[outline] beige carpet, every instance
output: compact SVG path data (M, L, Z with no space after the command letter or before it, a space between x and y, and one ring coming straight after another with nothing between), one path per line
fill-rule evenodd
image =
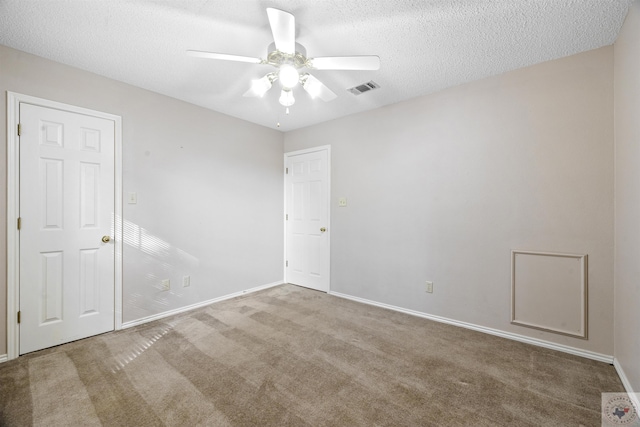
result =
M620 381L610 365L361 304L290 285L283 285L141 326L33 353L0 365L0 426L202 426L600 426L600 392L624 391Z

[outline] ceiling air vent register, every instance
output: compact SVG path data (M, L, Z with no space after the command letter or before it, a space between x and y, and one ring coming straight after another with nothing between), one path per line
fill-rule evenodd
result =
M347 89L352 94L357 96L361 94L375 89L379 89L380 87L378 84L373 81L369 81L369 82Z

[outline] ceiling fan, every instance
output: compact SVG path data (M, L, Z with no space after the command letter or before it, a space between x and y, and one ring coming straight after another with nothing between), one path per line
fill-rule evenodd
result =
M288 107L294 104L293 88L299 83L312 98L319 98L326 102L333 100L338 96L319 80L312 75L301 69L318 70L378 70L380 66L380 58L374 55L358 56L325 57L307 58L305 47L295 42L295 18L291 13L273 8L267 8L267 13L274 40L268 47L267 59L220 53L191 50L187 50L187 54L195 57L271 65L277 69L252 82L252 87L242 96L249 97L261 97L272 87L273 83L279 80L282 87L279 101L283 106Z

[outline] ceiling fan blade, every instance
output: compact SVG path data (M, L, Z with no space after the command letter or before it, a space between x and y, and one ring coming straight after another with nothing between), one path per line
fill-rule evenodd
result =
M355 56L333 57L319 57L310 59L309 62L312 68L320 70L378 70L380 67L380 57L373 55L367 56Z
M304 79L303 88L310 94L312 98L319 98L326 102L328 102L336 98L338 96L319 80L310 74L305 74Z
M293 15L287 12L277 9L271 8L267 8L267 13L275 44L278 51L288 54L295 54L295 19Z
M223 60L243 62L260 64L263 61L259 58L250 57L244 56L227 54L210 52L202 51L191 50L187 50L187 54L194 57L198 57L202 58Z

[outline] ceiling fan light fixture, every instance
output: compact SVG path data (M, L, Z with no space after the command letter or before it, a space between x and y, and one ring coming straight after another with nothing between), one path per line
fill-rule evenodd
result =
M293 66L289 65L284 65L280 67L279 78L284 88L292 88L298 83L299 79L299 75L297 70Z
M304 79L303 87L312 98L313 99L317 98L321 93L322 89L322 84L317 80L308 78Z
M289 89L284 89L281 91L281 95L279 99L280 104L286 107L288 107L294 104L295 103L295 99L291 90Z
M338 96L332 90L314 76L306 72L300 73L302 69L321 70L380 70L380 57L372 55L309 58L305 47L295 41L296 23L294 15L281 9L267 8L267 15L274 41L267 48L267 55L265 59L222 53L191 50L186 51L191 56L218 60L253 63L272 66L272 72L257 80L253 80L251 86L242 96L247 97L263 97L272 87L275 80L280 80L281 93L279 99L279 103L286 108L294 104L295 100L292 90L299 83L312 99L320 99L325 102L333 101Z
M259 79L252 81L252 85L250 91L251 94L258 97L262 97L270 88L271 90L273 80L271 74L268 74L263 77Z

